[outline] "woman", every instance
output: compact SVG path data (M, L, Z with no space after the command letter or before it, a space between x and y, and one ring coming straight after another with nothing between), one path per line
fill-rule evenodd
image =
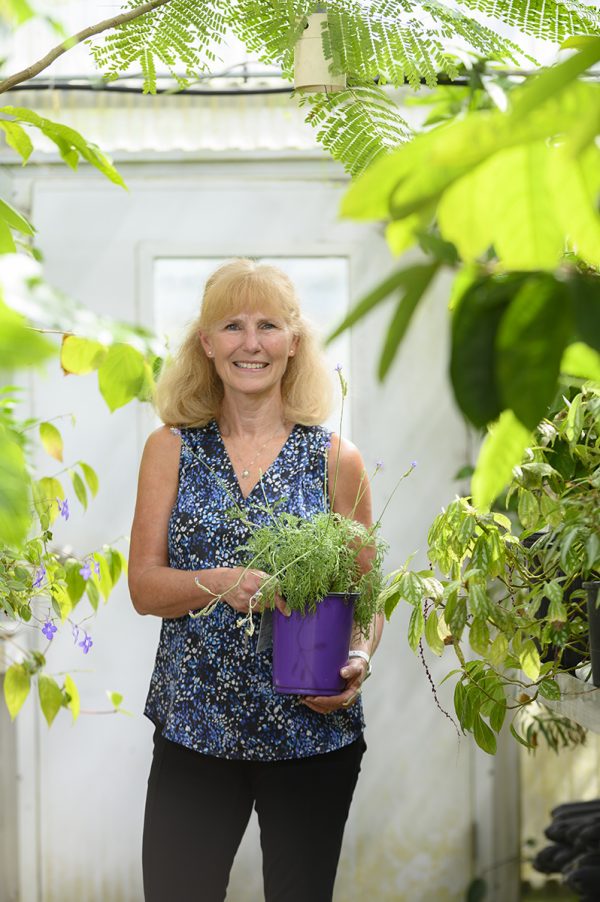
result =
M356 641L342 672L347 688L335 697L298 697L277 694L272 687L272 653L257 649L257 632L249 638L235 623L256 604L266 573L241 567L247 526L225 513L234 501L245 506L249 520L259 523L265 514L259 505L284 499L285 509L307 518L324 509L326 481L332 487L334 462L341 442L334 510L349 515L364 484L364 466L357 448L318 425L329 411L330 382L314 338L300 311L292 284L279 269L240 258L219 268L206 283L201 313L191 326L177 357L158 382L156 406L165 424L149 437L143 455L131 542L129 586L136 611L164 618L145 714L156 724L154 756L148 786L144 831L143 865L146 902L223 901L231 866L254 805L260 824L266 902L326 902L331 899L345 822L365 747L360 691L383 626L378 622L369 641ZM372 518L368 490L355 508L354 517L369 526ZM207 617L190 618L189 611L208 605L217 594L223 599ZM276 605L286 614L284 599L276 597Z

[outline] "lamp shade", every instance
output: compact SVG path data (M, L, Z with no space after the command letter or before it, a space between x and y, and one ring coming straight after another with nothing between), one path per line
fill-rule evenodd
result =
M333 75L330 71L331 60L326 59L323 48L323 28L327 26L327 13L314 13L307 18L307 25L302 35L295 46L294 57L294 85L296 91L307 93L329 93L344 90L346 86L346 78L345 73Z

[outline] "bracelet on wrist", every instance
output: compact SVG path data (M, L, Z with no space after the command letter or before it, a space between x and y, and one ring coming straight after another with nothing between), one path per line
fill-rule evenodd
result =
M348 659L355 658L361 658L366 662L367 666L367 671L363 680L363 682L370 676L372 672L371 661L371 656L365 651L356 649L358 650L350 650L348 654Z

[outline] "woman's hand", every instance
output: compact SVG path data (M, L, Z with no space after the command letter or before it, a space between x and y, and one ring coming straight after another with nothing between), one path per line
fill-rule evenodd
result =
M259 570L251 570L240 567L228 569L228 582L229 588L225 588L222 593L223 600L235 610L242 613L248 613L251 606L252 612L262 612L263 606L261 595L261 587L264 582L269 579L269 574ZM283 614L290 614L283 598L276 593L275 598L275 605Z
M368 665L364 659L358 657L349 659L340 672L346 680L346 688L341 694L334 696L306 696L301 699L303 704L320 714L327 714L350 706L357 700L360 694L362 684L366 676Z

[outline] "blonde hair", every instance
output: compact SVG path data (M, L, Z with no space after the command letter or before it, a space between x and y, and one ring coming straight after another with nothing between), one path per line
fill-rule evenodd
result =
M319 424L330 414L332 403L332 381L327 371L317 337L311 325L302 315L294 287L288 276L276 267L240 257L218 268L206 282L200 313L190 324L178 352L164 366L155 390L154 405L159 416L168 426L202 426L218 415L224 394L223 385L212 363L206 356L199 337L199 330L210 331L219 321L242 312L269 312L282 318L293 333L299 339L295 355L290 358L281 383L284 417L291 422L307 425Z

